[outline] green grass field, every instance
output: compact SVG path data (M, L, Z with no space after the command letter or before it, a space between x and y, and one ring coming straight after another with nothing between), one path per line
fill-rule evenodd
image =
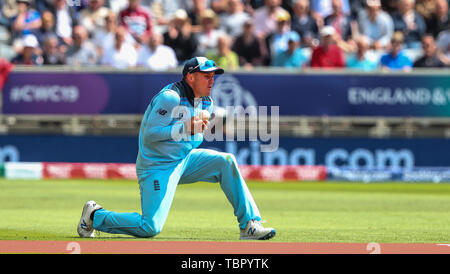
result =
M266 224L277 229L277 235L272 241L287 242L315 242L446 243L450 242L450 184L431 184L381 183L366 184L350 183L325 183L321 182L301 183L279 183L247 182ZM0 180L0 240L79 240L76 229L83 205L88 199L94 199L106 209L121 212L140 212L140 201L138 185L135 181L104 180ZM162 233L147 240L154 241L237 241L239 237L237 223L231 206L226 199L218 184L204 183L198 183L189 185L179 185L172 208ZM100 238L104 240L143 240L127 236L101 233Z

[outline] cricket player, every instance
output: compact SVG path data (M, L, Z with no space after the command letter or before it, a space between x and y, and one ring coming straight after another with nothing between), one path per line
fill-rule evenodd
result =
M232 154L197 148L203 140L203 133L209 125L208 117L212 114L213 104L210 94L214 81L214 75L224 73L223 69L217 66L213 61L203 57L194 57L185 63L182 74L182 80L165 86L159 93L154 96L143 117L140 128L139 139L139 146L136 167L140 190L142 215L135 213L118 213L104 209L94 201L89 201L84 205L81 218L77 228L80 237L94 237L94 230L116 234L125 234L137 237L153 237L161 232L167 218L175 193L178 184L187 184L200 181L213 182L219 182L221 188L232 206L239 225L241 240L266 240L275 236L276 232L274 228L265 228L260 224L261 218L260 213L244 180L239 171L236 159Z

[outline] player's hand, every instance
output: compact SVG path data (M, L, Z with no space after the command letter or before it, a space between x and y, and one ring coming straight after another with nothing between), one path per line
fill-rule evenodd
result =
M190 134L193 135L198 133L202 133L205 129L206 130L209 124L209 121L206 121L202 120L199 116L195 116L191 118L190 123Z
M193 135L195 134L204 132L208 127L210 124L209 120L210 116L208 111L204 110L199 114L197 115L192 117L190 120L190 134Z

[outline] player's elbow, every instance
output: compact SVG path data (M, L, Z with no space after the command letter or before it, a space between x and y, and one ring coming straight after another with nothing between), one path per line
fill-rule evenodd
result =
M152 142L156 142L170 139L170 133L162 127L153 127L148 129L145 138L148 143Z
M153 127L147 130L146 139L148 139L150 141L157 141L159 138L160 134L159 134L161 130L157 127Z

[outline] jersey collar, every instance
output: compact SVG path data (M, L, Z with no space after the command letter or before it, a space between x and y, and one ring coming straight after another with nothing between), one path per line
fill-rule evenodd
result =
M185 80L182 80L181 82L183 86L185 93L186 91L186 96L188 100L192 107L193 105L194 107L194 92L193 90Z

